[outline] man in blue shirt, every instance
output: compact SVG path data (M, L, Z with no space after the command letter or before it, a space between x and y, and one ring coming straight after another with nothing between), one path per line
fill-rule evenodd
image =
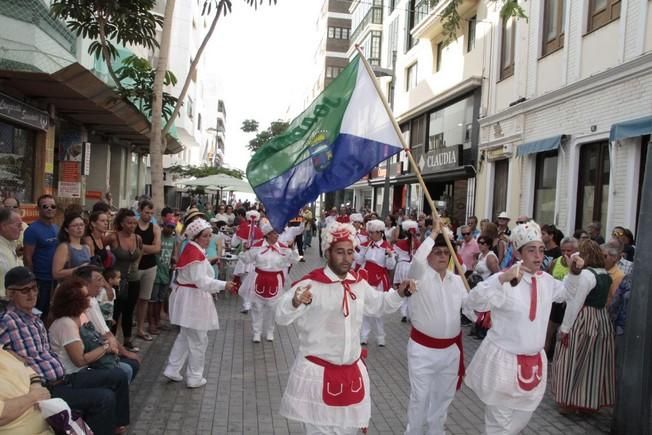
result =
M36 200L40 218L34 222L24 231L24 250L23 257L24 265L36 275L39 292L36 308L42 312L42 319L47 318L50 304L50 295L54 285L52 274L52 263L57 244L57 234L59 230L58 226L53 223L56 213L57 206L54 198L50 195L43 195Z

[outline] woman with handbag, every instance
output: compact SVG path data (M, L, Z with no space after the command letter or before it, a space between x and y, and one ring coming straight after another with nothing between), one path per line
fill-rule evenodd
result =
M91 254L89 247L82 243L82 239L85 229L85 223L80 214L67 214L58 233L59 244L56 248L52 263L52 275L55 280L61 280L72 275L75 269L90 262Z
M50 311L54 319L49 330L49 338L53 352L57 354L65 370L66 380L76 388L99 388L106 389L115 405L115 420L110 427L92 428L96 435L105 434L126 433L129 422L129 391L127 374L120 368L115 350L107 343L93 339L89 327L84 324L89 322L83 312L90 306L84 280L76 278L68 278L58 288Z
M84 244L90 249L91 257L90 262L95 265L106 269L114 266L115 262L115 257L112 253L109 245L105 244L105 238L108 230L109 220L108 214L102 211L95 211L90 215L85 235L83 239Z

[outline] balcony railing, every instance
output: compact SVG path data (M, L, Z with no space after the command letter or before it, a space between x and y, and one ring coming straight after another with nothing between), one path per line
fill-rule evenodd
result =
M383 13L382 6L372 6L351 34L350 41L355 41L362 33L369 24L382 24L383 20Z
M440 2L440 0L418 0L415 5L415 11L414 24L413 28L419 25L422 21L428 17L430 13Z
M76 42L77 36L69 30L63 22L54 18L50 15L49 10L42 0L0 0L0 14L24 22L33 24L40 29L70 53L75 56L76 48Z

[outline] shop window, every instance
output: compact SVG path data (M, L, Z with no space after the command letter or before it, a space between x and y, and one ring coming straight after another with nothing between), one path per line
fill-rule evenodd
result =
M0 197L4 198L8 196L16 197L23 203L34 202L33 194L35 135L34 131L22 128L6 123L0 121Z
M492 219L495 222L497 217L502 211L506 211L507 201L507 189L508 181L509 159L504 159L502 160L498 160L494 162L494 177L493 196Z
M445 46L444 42L442 41L437 44L436 62L436 66L435 71L438 72L441 70L443 58L443 54Z
M563 47L564 40L565 10L565 0L546 0L544 6L544 26L542 48L542 56L549 54Z
M418 64L414 63L407 68L406 75L406 91L408 91L412 89L416 86L418 78Z
M587 31L591 32L619 18L620 17L621 1L619 0L589 0L588 21Z
M537 154L536 159L535 181L534 194L534 207L533 214L535 221L544 224L553 224L554 220L557 178L558 153L556 150L551 152Z
M514 75L515 40L515 29L516 31L515 20L513 17L502 18L501 47L501 62L500 79L502 80Z
M580 154L577 197L577 204L576 229L582 228L586 229L592 221L598 221L604 223L603 221L607 216L609 178L610 165L609 156L608 141L601 142L586 144L581 147Z
M468 20L467 43L466 51L468 52L472 51L475 47L476 41L476 34L477 16L473 16Z

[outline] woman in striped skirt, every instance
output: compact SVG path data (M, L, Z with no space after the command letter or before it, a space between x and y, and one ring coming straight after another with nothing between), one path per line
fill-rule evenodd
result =
M596 411L605 406L613 406L615 399L615 378L614 333L606 307L611 280L604 267L604 257L598 244L590 240L584 240L579 247L579 254L585 261L585 269L581 272L576 296L568 302L554 354L552 369L552 390L554 398L563 413L575 411Z

